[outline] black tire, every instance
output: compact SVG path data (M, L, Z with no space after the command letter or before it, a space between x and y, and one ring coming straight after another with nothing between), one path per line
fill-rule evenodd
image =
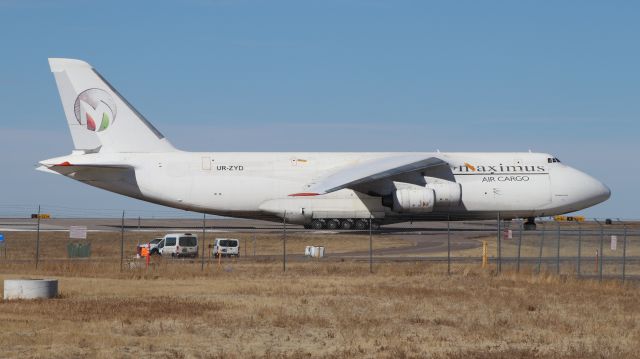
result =
M363 219L359 219L355 221L354 225L354 229L359 230L363 230L367 229L369 225L368 221L362 220Z
M380 223L376 222L372 222L371 224L371 228L372 230L376 230L380 229Z
M523 224L523 229L527 231L532 231L536 230L536 223L529 223L527 222Z
M302 227L304 227L304 229L312 229L312 228L311 224L306 224Z
M353 228L353 221L349 220L342 220L340 224L340 228L344 230L349 230Z
M315 230L320 230L324 227L325 223L322 221L318 219L314 219L311 224L311 228Z
M326 225L327 229L334 230L339 228L340 224L340 222L339 221L335 219L332 219L328 221L327 220Z

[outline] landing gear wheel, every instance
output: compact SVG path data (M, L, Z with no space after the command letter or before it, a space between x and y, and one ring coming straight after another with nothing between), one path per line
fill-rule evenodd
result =
M324 226L324 222L318 219L314 219L311 223L311 228L315 230L319 230L323 228Z
M372 222L371 224L371 228L372 230L376 230L380 229L380 223L376 222Z
M357 220L356 220L354 225L354 229L358 230L362 230L367 229L369 224L368 221L362 220L363 219L359 219Z
M535 230L536 230L536 225L534 216L527 219L527 220L523 225L523 229L528 231Z
M312 229L312 228L311 224L304 224L304 229Z
M332 230L336 229L340 226L340 222L339 221L335 219L332 219L328 221L327 220L326 225L327 229L331 229Z
M352 228L353 226L353 222L350 220L342 220L340 225L342 230L348 230Z

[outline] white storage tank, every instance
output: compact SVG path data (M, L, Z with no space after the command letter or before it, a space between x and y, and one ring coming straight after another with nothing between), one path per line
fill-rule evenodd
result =
M54 279L9 279L4 281L4 300L19 299L44 299L53 298L58 295L58 280Z

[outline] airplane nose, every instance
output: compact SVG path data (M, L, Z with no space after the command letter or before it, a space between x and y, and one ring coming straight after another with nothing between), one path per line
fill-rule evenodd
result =
M595 204L603 202L610 198L611 191L605 184L598 180L586 174L582 174L584 178L582 182L585 190L585 194L589 201Z
M571 167L565 166L555 171L552 180L552 189L554 206L570 211L578 210L592 206L605 201L610 197L611 193L610 189L600 181L593 177L585 173Z
M566 212L571 212L590 207L607 200L611 195L611 190L605 184L583 172L577 170L568 166L563 166L555 169L551 178L552 205L556 210L560 210Z
M611 192L610 188L603 183L599 181L599 188L597 194L597 198L599 198L601 202L606 200L610 198L611 194Z

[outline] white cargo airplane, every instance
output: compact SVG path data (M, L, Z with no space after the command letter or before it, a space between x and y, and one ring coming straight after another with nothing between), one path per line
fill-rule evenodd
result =
M584 173L563 164L552 155L541 153L319 153L252 153L186 152L177 149L88 63L72 59L48 59L54 75L75 148L70 155L41 161L39 169L64 175L87 184L141 200L190 211L233 217L283 220L316 229L366 229L371 217L375 226L408 220L453 219L528 218L527 227L534 227L534 218L572 212L595 205L609 198L610 190L604 184Z

